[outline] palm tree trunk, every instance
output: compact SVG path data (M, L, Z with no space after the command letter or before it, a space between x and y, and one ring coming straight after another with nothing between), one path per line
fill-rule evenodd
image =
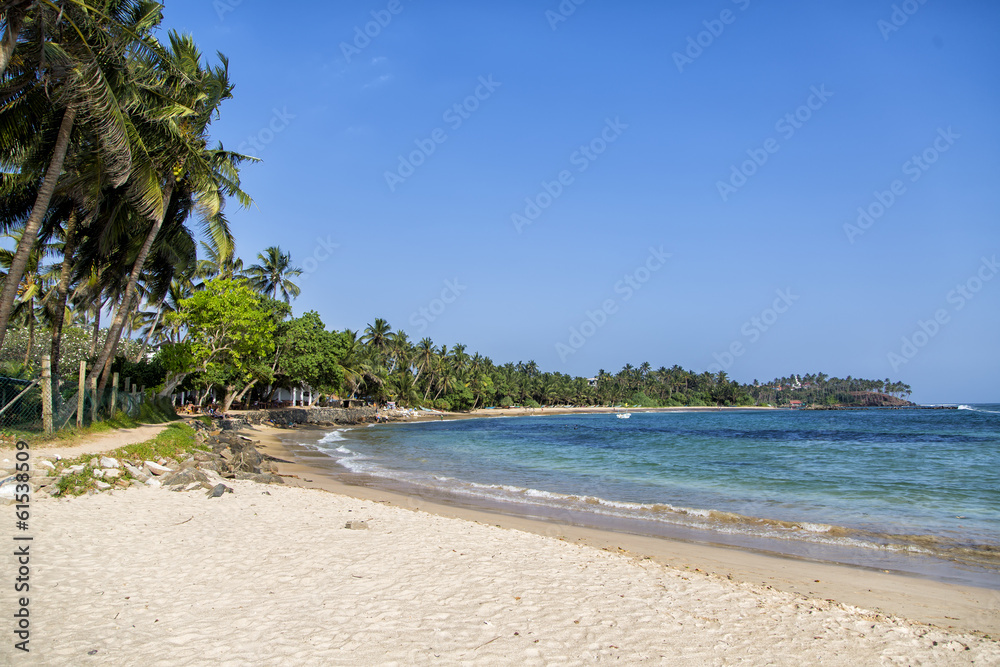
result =
M63 250L63 260L59 282L56 288L56 302L52 313L51 344L50 354L51 362L51 372L54 377L58 377L61 348L61 338L65 315L65 311L72 268L72 258L75 252L77 237L75 231L77 224L77 213L75 207L70 213L65 230L65 242Z
M29 334L27 346L23 365L27 365L34 347L34 320L32 311L33 309L33 299L31 299L27 305L29 320Z
M89 353L88 357L93 357L96 353L97 343L99 339L101 312L103 308L103 302L99 300L96 309L91 342Z
M158 309L156 317L153 322L134 361L138 364L144 356L150 340L159 321L163 311L161 301L161 307Z
M99 391L103 391L110 375L110 366L107 362L111 359L123 332L126 319L132 308L132 303L135 299L138 281L154 240L162 226L167 213L168 207L173 190L174 180L169 179L164 189L162 209L157 219L151 227L135 261L131 272L124 296L109 331L101 353L94 365L87 381L93 381L103 369L100 380Z
M256 378L250 382L240 393L235 395L233 399L224 404L223 409L223 413L229 410L233 402L242 401L245 395L257 384L258 380Z
M0 348L2 346L19 284L22 279L44 215L47 211L56 187L70 143L71 134L77 110L76 105L71 105L66 110L61 122L52 158L19 242L12 263L0 294Z

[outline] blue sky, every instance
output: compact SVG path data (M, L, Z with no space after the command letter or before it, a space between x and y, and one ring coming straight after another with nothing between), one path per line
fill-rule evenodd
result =
M361 329L376 318L440 344L463 343L499 362L534 359L542 369L586 376L642 363L718 371L744 382L803 372L899 379L911 384L918 402L998 402L1000 295L998 214L1000 210L1000 41L1000 5L983 0L819 3L715 0L689 3L581 2L436 3L427 0L298 4L294 17L256 0L167 1L166 25L193 33L207 55L220 50L230 58L236 94L215 126L215 138L264 160L244 170L244 184L257 203L251 210L228 209L246 263L268 245L280 244L307 273L294 312L316 309L329 327Z

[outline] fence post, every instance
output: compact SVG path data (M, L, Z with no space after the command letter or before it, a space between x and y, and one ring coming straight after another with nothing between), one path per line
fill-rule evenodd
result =
M128 378L125 378L124 389L125 393L130 393L130 388L131 378L126 377Z
M84 407L86 387L85 381L86 379L86 361L81 359L80 364L78 388L77 407L76 423L78 428L82 428L84 419Z
M91 379L90 383L91 407L91 417L92 423L97 423L98 409L97 382L97 377Z
M119 376L119 372L114 372L112 378L112 382L110 404L110 416L113 418L115 414L117 398Z
M52 396L51 368L49 355L42 355L42 408L43 428L46 435L51 435L53 431Z

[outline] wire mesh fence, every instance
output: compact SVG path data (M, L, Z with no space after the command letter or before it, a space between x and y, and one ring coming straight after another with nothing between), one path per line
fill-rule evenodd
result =
M11 430L41 430L42 424L42 401L41 388L38 379L30 380L15 378L0 377L0 428Z
M122 412L132 417L140 417L144 404L151 400L143 393L130 386L131 391L124 391L111 384L101 392L94 388L80 392L78 383L75 378L61 381L57 379L52 380L51 404L52 430L56 431L103 420ZM41 376L31 379L0 377L0 438L25 433L43 433L45 429L45 409Z

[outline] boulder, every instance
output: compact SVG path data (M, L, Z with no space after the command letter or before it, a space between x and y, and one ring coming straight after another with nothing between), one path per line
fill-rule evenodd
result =
M43 468L49 470L55 470L55 465L51 462L42 458L41 460L38 460L36 464L38 468Z
M12 475L0 480L0 500L13 501L18 494L16 492L17 481L15 476Z
M158 476L173 472L174 471L170 468L151 461L145 461L144 464L145 468L150 474Z
M151 476L142 470L124 461L123 465L124 469L134 478L141 482L145 482Z
M164 485L173 487L186 486L193 484L199 485L203 484L208 485L207 488L211 488L208 477L202 472L196 469L185 469L162 477L161 481Z
M158 488L162 486L160 480L154 477L150 477L144 484L147 486L154 488Z
M210 460L200 464L199 468L203 470L209 470L221 474L231 472L225 463Z
M230 467L234 472L261 473L261 464L263 460L262 456L251 443L238 440L229 446L233 456L230 462Z
M115 459L111 457L101 457L99 461L101 468L119 468L120 466L119 462Z
M49 486L55 483L59 478L52 476L44 476L42 477L36 477L31 479L34 488L38 489Z
M83 472L87 466L80 464L77 465L71 466L64 471L65 474L77 474Z
M284 484L283 479L278 475L267 473L257 473L237 472L234 477L239 480L245 480L268 484Z
M95 480L95 485L98 489L102 490L106 490L111 488L111 485L105 482L98 480L96 482Z
M104 479L111 479L119 477L122 473L121 474L121 470L113 468L107 468L101 470Z
M94 469L91 474L95 478L100 479L104 477L104 470L102 469Z
M233 489L221 483L219 483L209 491L208 498L214 498L221 497L225 493L234 493Z

